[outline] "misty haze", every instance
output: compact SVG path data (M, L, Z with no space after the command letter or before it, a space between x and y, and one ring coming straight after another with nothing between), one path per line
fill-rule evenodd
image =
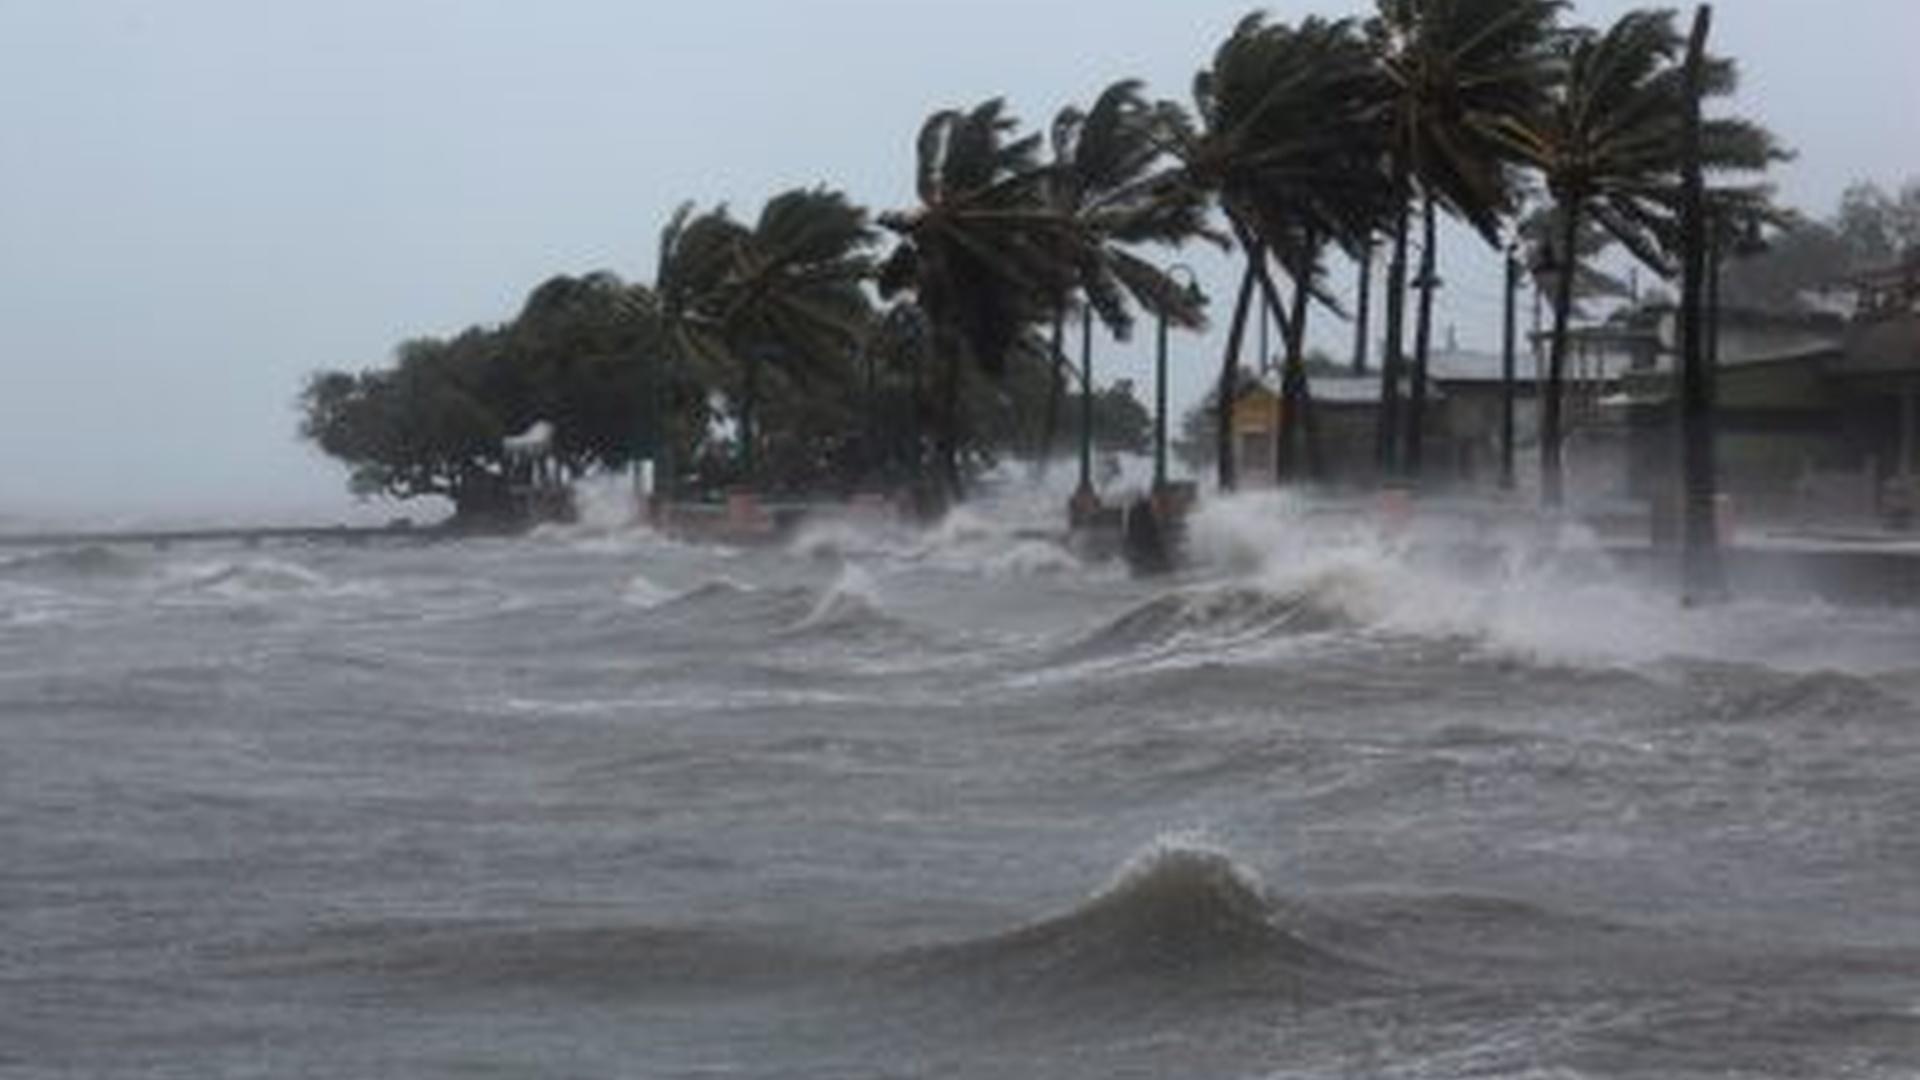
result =
M741 4L0 0L0 706L0 1077L222 1076L1907 1078L1920 1073L1920 153L1920 9L1906 0L1738 0L1643 9L1626 0L977 1L749 0Z

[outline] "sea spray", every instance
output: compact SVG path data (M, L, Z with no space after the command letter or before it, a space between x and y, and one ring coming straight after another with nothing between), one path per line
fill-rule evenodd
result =
M856 564L845 563L833 584L821 593L812 608L792 629L799 630L815 630L833 626L842 626L878 618L882 612L880 587L871 574Z
M1846 670L1894 670L1908 665L1890 642L1914 630L1920 621L1903 612L1839 612L1827 605L1742 598L1721 607L1683 610L1670 590L1616 565L1590 530L1572 523L1549 523L1490 504L1453 503L1425 516L1389 523L1363 503L1322 501L1287 493L1258 493L1212 500L1194 515L1190 536L1198 573L1302 604L1366 633L1464 642L1489 655L1586 668L1646 668L1678 660L1716 660L1776 664L1802 670L1836 665ZM1833 646L1830 631L1836 618L1857 625L1889 646L1868 654L1851 635L1845 649Z

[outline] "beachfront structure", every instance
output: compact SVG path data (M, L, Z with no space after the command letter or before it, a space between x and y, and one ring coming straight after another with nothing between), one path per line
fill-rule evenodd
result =
M1718 359L1715 409L1721 490L1733 495L1741 515L1832 522L1886 520L1905 524L1920 504L1920 264L1856 277L1859 299L1851 319L1830 313L1787 314L1732 308L1721 310L1712 334ZM1676 481L1672 436L1676 317L1671 308L1651 307L1634 316L1652 330L1652 350L1629 367L1618 394L1605 399L1597 427L1623 438L1628 449L1625 493L1659 507L1670 502Z
M1435 348L1429 357L1428 420L1424 433L1424 481L1439 486L1495 483L1499 479L1501 424L1504 390L1502 357L1498 353L1462 348L1451 333L1444 347ZM1375 453L1382 389L1378 377L1322 374L1310 380L1323 478L1335 483L1369 483L1378 479ZM1263 376L1245 388L1232 411L1234 446L1249 481L1256 485L1273 483L1274 436L1286 423L1277 372ZM1534 357L1522 355L1515 365L1516 445L1527 448L1538 445L1540 368ZM1570 378L1568 394L1597 400L1604 385L1615 385L1623 364L1602 365L1596 362L1581 364L1580 372L1612 371L1612 384Z

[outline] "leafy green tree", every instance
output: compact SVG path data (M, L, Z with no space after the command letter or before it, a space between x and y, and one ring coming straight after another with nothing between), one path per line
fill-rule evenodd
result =
M490 387L484 397L499 406L555 425L554 452L575 476L590 466L617 468L651 452L657 422L648 409L653 380L659 378L657 326L644 314L651 306L650 290L630 284L604 270L577 277L559 274L532 290L517 317L501 331L502 345L512 362L505 368L520 385Z
M400 345L393 369L358 373L326 372L311 377L302 394L303 435L350 467L350 486L358 495L382 494L402 499L439 495L453 502L458 520L475 521L504 515L508 506L508 485L501 439L511 431L512 411L487 400L488 386L514 382L496 333L472 330L450 341L418 339Z
M1849 188L1834 214L1822 220L1793 214L1769 240L1765 250L1728 264L1725 273L1725 299L1730 304L1779 310L1804 310L1810 293L1839 284L1852 274L1882 268L1894 261L1896 247L1904 246L1910 258L1920 254L1920 178L1906 182L1897 198L1875 184L1863 183Z

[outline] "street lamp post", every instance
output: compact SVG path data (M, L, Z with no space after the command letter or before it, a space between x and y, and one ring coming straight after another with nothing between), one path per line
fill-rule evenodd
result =
M1157 313L1157 337L1155 385L1154 442L1154 473L1153 490L1157 494L1167 486L1168 357L1169 327L1164 308ZM1186 298L1197 309L1205 303L1204 296L1199 288L1195 272L1186 264L1175 264L1166 271L1170 277L1176 273L1184 275Z

